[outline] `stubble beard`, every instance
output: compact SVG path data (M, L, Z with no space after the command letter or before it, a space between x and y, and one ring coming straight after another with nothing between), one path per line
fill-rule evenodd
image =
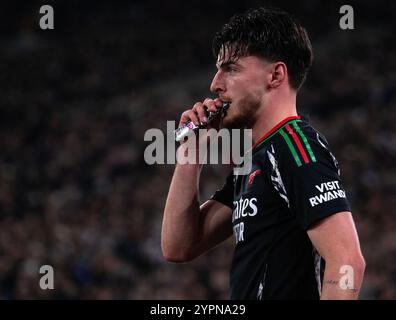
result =
M227 114L231 110L227 110L226 116L222 120L221 127L229 129L252 129L253 125L255 122L257 117L257 113L260 106L260 101L256 98L250 96L240 100L237 104L231 104L230 108L235 108L232 114Z

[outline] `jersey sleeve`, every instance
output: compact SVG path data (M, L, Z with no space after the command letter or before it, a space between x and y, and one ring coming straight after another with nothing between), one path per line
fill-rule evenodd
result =
M233 181L233 173L231 170L231 172L227 177L225 182L221 189L219 189L211 196L210 200L215 200L233 209L234 186Z
M306 230L314 223L333 214L344 211L351 211L350 205L341 181L338 163L336 159L329 149L327 142L320 134L314 131L305 134L299 126L293 127L289 126L287 128L283 128L281 133L282 141L277 148L272 148L268 153L272 168L271 179L275 188L286 203L301 225Z

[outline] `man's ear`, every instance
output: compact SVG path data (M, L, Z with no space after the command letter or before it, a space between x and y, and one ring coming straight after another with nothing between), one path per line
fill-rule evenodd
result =
M287 81L287 69L286 65L282 62L277 62L273 63L270 70L268 86L270 88L276 88L281 85L284 81Z

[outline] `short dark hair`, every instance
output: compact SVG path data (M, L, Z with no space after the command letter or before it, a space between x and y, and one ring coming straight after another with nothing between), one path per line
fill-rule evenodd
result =
M226 57L224 55L226 50L232 53L228 58L231 59L237 59L243 56L252 55L264 58L272 62L281 61L285 63L288 69L289 83L292 88L298 90L305 80L308 70L312 63L313 56L311 42L305 29L291 14L276 8L261 8L255 9L251 9L245 13L233 16L228 23L224 25L220 31L215 34L213 41L213 53L217 59L221 50L222 54L221 61Z

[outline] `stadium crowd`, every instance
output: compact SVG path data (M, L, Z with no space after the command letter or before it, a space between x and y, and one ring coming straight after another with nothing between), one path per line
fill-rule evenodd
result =
M181 112L191 103L208 95L210 77L214 71L214 61L210 51L211 34L237 10L243 10L258 2L227 6L219 16L213 4L204 3L191 9L181 1L176 1L179 7L157 7L154 1L121 2L114 10L108 10L109 3L99 1L94 8L72 1L67 5L54 1L56 30L51 34L39 29L36 16L28 13L39 8L37 1L14 16L13 32L2 30L0 57L1 76L0 119L0 299L227 299L229 269L232 256L233 239L188 264L171 264L163 259L160 247L160 234L162 214L173 169L173 165L147 165L143 156L147 144L143 134L150 128L166 129L166 120L178 121ZM356 30L341 31L337 21L331 28L331 18L336 19L338 12L324 20L313 16L319 5L310 0L298 15L312 34L315 57L314 64L299 98L300 111L310 117L311 123L326 136L340 164L342 177L352 206L367 266L361 299L396 299L396 61L396 43L392 41L395 30L386 8L363 6L360 14L374 12L382 19L375 23L369 18L357 18ZM222 184L227 169L220 166L205 167L202 179L201 200L207 199ZM39 285L39 267L47 264L54 267L55 290L42 290Z

